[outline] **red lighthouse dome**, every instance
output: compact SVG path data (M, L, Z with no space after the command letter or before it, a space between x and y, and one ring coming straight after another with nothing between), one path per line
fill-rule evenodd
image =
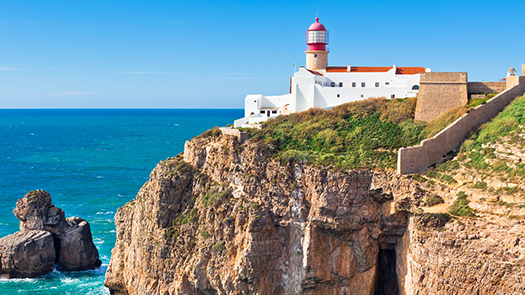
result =
M311 25L306 33L306 43L308 46L308 51L326 51L326 46L328 43L328 32L324 26L319 22L319 18L316 16L316 22Z

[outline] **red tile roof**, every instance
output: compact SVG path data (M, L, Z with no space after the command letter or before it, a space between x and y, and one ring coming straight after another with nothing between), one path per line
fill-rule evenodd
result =
M356 67L352 66L350 72L361 72L365 73L366 72L370 73L375 72L387 72L394 67ZM425 67L397 67L396 74L401 75L405 74L406 75L416 74L425 72ZM343 66L344 67L327 67L326 72L348 72L347 67Z
M396 74L401 75L405 74L406 75L411 75L415 74L424 73L426 69L423 67L398 67L396 73Z
M319 73L319 72L307 69L306 70L315 75L319 76L323 76L323 74Z
M351 68L351 72L386 72L393 68L391 67L356 67L352 66ZM329 72L347 72L347 67L327 67L326 71Z

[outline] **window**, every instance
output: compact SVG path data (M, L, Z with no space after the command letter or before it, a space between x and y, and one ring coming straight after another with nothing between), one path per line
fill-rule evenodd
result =
M412 90L419 90L419 85L414 85L412 88Z
M356 82L352 82L352 87L356 87Z
M394 99L395 98L395 94L392 94L391 97L391 99Z
M337 98L340 98L340 94L337 94Z
M276 114L277 112L277 110L272 110L272 114Z
M314 54L315 59L317 56L317 54Z
M375 82L375 87L379 87L379 82Z
M328 36L327 31L321 31L316 30L312 31L308 31L307 42L307 44L318 43L329 43L327 42Z
M266 111L262 110L260 112L261 114L265 114Z
M362 98L365 96L362 94L359 96Z
M361 87L365 87L366 86L365 82L362 82L361 85Z
M385 86L386 84L388 87L389 83L390 82L385 82Z
M331 87L335 87L335 82L331 82Z
M339 87L343 87L343 82L339 82Z

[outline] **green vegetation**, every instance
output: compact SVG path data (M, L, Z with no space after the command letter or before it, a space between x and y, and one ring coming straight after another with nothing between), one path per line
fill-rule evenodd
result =
M232 197L231 190L232 189L225 189L221 191L217 188L213 188L207 187L205 192L203 193L202 198L202 204L205 206L213 205L215 206L219 206Z
M205 228L203 227L200 232L201 237L205 238L203 239L208 239L211 235L207 232Z
M429 178L433 178L449 184L454 184L458 182L454 179L454 178L447 174L440 173L439 170L440 169L431 169L433 170L428 170L425 174L425 176Z
M175 229L174 227L170 227L166 229L164 236L166 240L172 239L180 235L180 229Z
M212 249L220 254L226 249L225 246L225 242L223 241L217 241L212 247Z
M489 93L491 94L487 94L484 98L475 99L471 99L469 102L468 107L470 108L474 108L480 105L482 105L486 103L487 101L491 99L499 93Z
M449 213L452 215L464 217L475 217L474 211L472 209L468 204L467 196L463 191L459 191L457 195L458 196L451 206L450 205Z
M444 201L441 197L436 195L431 195L433 196L428 196L425 200L425 205L429 207L444 203Z
M430 138L437 134L446 127L455 121L467 112L467 106L458 106L444 113L439 117L432 121L428 123L422 135L423 138Z
M258 209L260 205L257 203L253 202L252 204L251 202L250 209L252 210L256 210Z
M520 137L520 133L523 133L523 126L525 123L525 95L516 99L489 123L483 125L475 132L462 144L458 158L467 160L463 165L467 168L469 168L490 174L499 172L504 174L506 179L516 176L525 177L525 165L519 163L508 166L505 160L497 159L494 148L488 147L493 144L503 141L503 137L510 144L523 148L525 145L525 141ZM496 194L502 193L511 194L519 192L521 190L518 186L514 188L503 188L496 190ZM487 185L482 182L477 182L473 187L483 189L487 189Z
M388 100L384 98L372 98L365 100L340 105L330 110L314 109L269 120L264 129L248 129L254 139L261 140L273 146L278 158L283 162L292 161L325 165L333 165L337 168L395 168L398 148L418 144L422 138L421 135L425 125L421 123L415 123L413 119L416 99L400 99Z
M197 215L198 211L196 207L195 207L188 211L187 210L186 214L182 214L177 216L176 217L173 221L172 224L173 227L180 225L189 224L187 223L191 224L197 221L198 220L198 216Z
M218 136L222 135L222 132L219 127L218 128L217 126L212 129L206 131L197 137L198 138L214 137L218 137Z

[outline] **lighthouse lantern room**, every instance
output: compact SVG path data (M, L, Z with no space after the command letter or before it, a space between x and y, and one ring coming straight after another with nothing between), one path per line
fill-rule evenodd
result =
M306 43L308 47L307 51L305 51L306 55L306 68L310 70L319 71L324 72L328 66L328 62L327 58L329 51L326 50L326 46L328 43L328 32L324 26L319 22L319 18L317 16L316 22L312 24L306 32Z

